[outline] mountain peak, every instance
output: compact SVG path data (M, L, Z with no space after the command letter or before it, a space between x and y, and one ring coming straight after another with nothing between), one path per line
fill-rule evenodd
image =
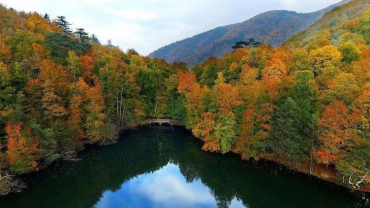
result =
M294 11L282 10L274 10L265 12L243 22L219 27L216 28L168 45L161 48L148 55L151 57L162 58L169 62L186 62L190 67L202 62L212 56L220 57L232 51L231 47L235 42L252 38L270 45L277 47L281 45L294 35L306 29L322 17L325 13L330 11L334 8L349 2L351 0L345 0L335 4L334 4L321 10L309 13L298 13Z

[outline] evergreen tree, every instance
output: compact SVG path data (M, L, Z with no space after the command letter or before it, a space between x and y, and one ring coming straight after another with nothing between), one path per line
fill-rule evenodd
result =
M74 33L80 41L81 42L87 42L85 41L89 39L88 34L83 28L77 28L76 32L74 32Z
M252 38L248 38L250 39L247 39L247 41L239 41L235 43L232 47L235 51L235 49L244 48L255 48L259 46L260 44L260 42L256 41Z
M55 33L49 33L45 35L45 48L49 50L50 51L54 61L59 64L64 65L68 64L67 63L68 52L71 51L75 51L78 56L84 53L92 47L89 43L83 43L85 42L78 43L78 41L72 38L65 34Z
M92 34L90 38L90 39L93 43L100 44L100 42L98 38L95 34Z
M287 98L283 104L279 106L275 112L273 123L273 133L277 140L277 152L285 156L291 162L300 162L306 160L309 154L312 163L312 153L315 141L315 134L317 127L317 105L316 92L312 85L313 85L313 73L309 71L300 71L296 76L296 80L297 82L290 93L290 97Z
M46 13L45 12L44 19L46 19L50 24L51 21L49 15Z
M72 33L72 31L69 26L71 25L73 24L71 24L67 21L66 20L65 16L58 16L57 19L58 26L62 29L65 33L70 34Z

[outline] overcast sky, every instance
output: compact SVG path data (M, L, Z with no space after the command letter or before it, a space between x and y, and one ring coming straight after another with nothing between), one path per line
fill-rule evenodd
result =
M271 10L278 10L282 9L300 12L310 12L318 10L340 1L341 0L57 0L1 0L0 2L7 7L11 7L17 10L30 11L36 11L41 14L48 13L52 19L61 15L66 16L67 21L73 23L72 28L77 28L82 27L91 34L96 34L102 43L106 43L108 39L112 40L113 45L118 46L125 51L129 48L133 48L143 55L147 55L151 52L161 47L174 42L220 26L241 22L246 20L260 13Z

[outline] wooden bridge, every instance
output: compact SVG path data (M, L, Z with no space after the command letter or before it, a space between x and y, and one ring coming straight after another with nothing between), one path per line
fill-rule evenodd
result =
M162 125L179 126L184 126L184 123L183 122L179 120L169 119L147 119L145 122L146 125Z

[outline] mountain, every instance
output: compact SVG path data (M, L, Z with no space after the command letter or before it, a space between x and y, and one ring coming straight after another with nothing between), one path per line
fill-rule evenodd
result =
M184 94L188 117L194 135L205 142L203 149L208 151L221 152L228 148L237 153L247 160L251 157L270 160L271 154L293 169L358 190L370 192L370 104L370 0L352 0L351 2L333 9L307 29L294 36L281 47L275 48L264 45L251 49L238 49L218 59L213 57L204 62L193 67L191 71L180 75L178 89ZM241 123L238 130L238 118Z
M334 8L331 12L326 14L319 20L305 30L295 35L287 41L284 45L290 48L303 48L309 51L328 45L338 46L346 42L350 42L361 48L365 45L370 45L370 40L369 31L370 25L369 21L370 17L370 0L352 0L351 2L343 6Z
M292 11L278 10L265 12L254 17L244 22L215 28L211 30L177 42L171 44L163 47L149 54L150 57L162 58L169 62L184 62L191 66L204 61L212 56L220 57L232 51L231 47L235 42L252 38L273 45L274 47L278 47L291 37L301 31L307 28L324 15L325 13L330 11L337 6L339 6L349 2L351 0L345 0L318 11L310 13L299 13Z

